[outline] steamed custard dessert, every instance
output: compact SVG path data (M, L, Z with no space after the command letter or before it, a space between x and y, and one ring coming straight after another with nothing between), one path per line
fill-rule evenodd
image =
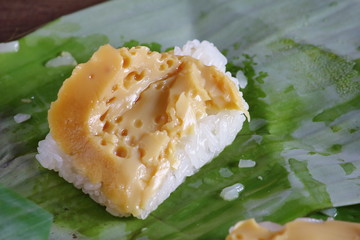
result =
M60 175L88 194L96 201L106 206L108 211L115 215L126 216L131 214L143 219L162 202L182 181L211 159L233 140L240 129L247 113L246 106L236 85L226 74L214 66L206 66L201 61L189 56L177 56L172 52L160 53L152 52L146 47L125 48L117 49L106 45L101 47L88 62L77 66L70 77L65 81L58 94L58 99L52 103L48 116L50 132L45 141L39 143L37 158L44 167L58 171ZM223 139L212 141L209 137L218 135Z
M299 219L289 223L282 227L282 226L275 224L271 228L262 226L253 219L249 219L238 223L231 229L229 234L225 240L360 240L360 224L351 222L337 221L330 220L328 221L322 221L311 219Z

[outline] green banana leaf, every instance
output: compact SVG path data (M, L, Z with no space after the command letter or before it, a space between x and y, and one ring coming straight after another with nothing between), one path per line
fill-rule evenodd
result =
M358 19L360 4L357 0L337 1L285 0L263 1L230 0L224 1L187 0L131 1L121 0L108 2L61 18L56 21L21 39L19 53L0 53L0 183L40 206L52 214L54 218L49 239L224 239L230 226L242 219L255 218L259 221L267 220L283 223L312 213L320 209L350 205L360 203L360 26ZM187 40L196 39L212 41L229 59L228 69L234 75L241 69L249 80L243 92L250 107L251 121L246 124L233 143L211 162L187 180L155 211L146 220L113 217L86 195L62 179L55 173L42 168L35 159L37 144L48 132L47 111L63 81L71 74L73 66L45 67L45 63L65 51L70 52L78 62L85 62L100 45L109 43L116 47L144 43L156 50L183 45ZM224 201L220 196L221 189L239 182L246 187L236 200ZM359 221L359 205L339 209L339 219ZM238 168L239 159L253 160L257 165L252 168ZM17 113L31 114L31 118L23 123L16 123L13 118ZM7 220L0 214L0 224Z
M52 215L43 209L32 202L9 190L0 185L0 226L1 232L0 239L4 240L7 239L25 239L36 240L47 239L49 234L50 227L52 223Z

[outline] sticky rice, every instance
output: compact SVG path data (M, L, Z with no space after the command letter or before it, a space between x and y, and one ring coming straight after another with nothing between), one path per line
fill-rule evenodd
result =
M106 210L110 213L116 216L126 216L133 215L138 218L144 219L154 210L184 181L186 177L194 174L204 165L209 162L223 150L227 145L231 144L240 130L246 118L248 106L242 98L244 109L238 110L232 110L226 109L214 114L209 114L198 121L194 127L192 132L180 138L175 148L174 157L177 162L176 167L171 167L169 171L164 171L162 179L151 198L136 212L130 212L119 210L115 203L107 197L102 188L102 182L95 183L92 181L74 166L71 154L65 153L54 139L50 127L50 132L43 141L39 141L37 159L43 167L58 172L60 176L87 194L95 201L102 205L106 206ZM186 43L182 48L176 46L173 53L177 56L191 56L199 60L205 65L210 66L214 66L220 71L226 74L230 80L234 82L238 87L238 79L231 77L230 73L225 73L225 67L227 60L212 43L205 41L201 42L194 40ZM242 96L241 92L238 93Z

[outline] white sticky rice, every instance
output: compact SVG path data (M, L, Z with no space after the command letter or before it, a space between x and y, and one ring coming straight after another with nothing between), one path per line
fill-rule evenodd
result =
M245 117L244 112L237 110L225 110L215 115L209 115L199 121L197 126L194 130L194 134L182 138L177 146L175 154L179 164L176 169L166 173L166 177L159 189L147 204L147 205L137 217L143 219L147 217L150 212L154 210L184 181L186 177L192 175L199 170L202 166L210 161L222 151L227 145L231 144L242 127ZM79 174L72 166L72 162L71 157L63 152L49 133L43 141L39 142L38 153L36 157L43 167L59 172L59 175L69 182L74 184L78 188L82 189L83 192L89 194L92 199L101 204L106 206L106 210L112 214L118 216L127 216L130 214L116 211L111 201L106 198L101 191L101 184L91 184L87 178ZM195 40L187 42L182 48L175 47L174 51L175 55L189 55L200 60L206 65L214 65L221 71L225 72L226 59L212 43L205 41L201 42ZM231 77L232 81L237 81L237 80ZM244 102L245 108L249 106ZM231 74L227 73L228 77Z

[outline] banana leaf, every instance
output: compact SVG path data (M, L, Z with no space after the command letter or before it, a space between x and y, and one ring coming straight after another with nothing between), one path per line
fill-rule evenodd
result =
M1 232L0 239L28 239L35 240L48 239L51 223L52 225L52 215L43 209L32 202L15 193L4 187L0 185L0 226Z
M336 1L286 0L262 1L231 0L219 1L191 0L127 1L123 0L107 2L61 18L21 39L19 53L0 53L0 183L35 203L52 214L54 218L49 239L224 239L230 226L242 219L253 217L259 221L268 220L281 223L310 214L316 210L360 203L360 24L358 20L360 4L357 0ZM42 168L35 159L37 143L48 133L47 111L63 81L71 74L73 66L45 67L45 63L65 51L70 52L79 63L87 61L93 52L102 44L109 43L116 47L144 44L158 51L180 45L193 38L212 41L229 59L228 70L234 75L241 69L249 80L243 92L250 107L251 121L246 124L233 143L195 175L187 179L164 203L145 220L113 217L86 195L62 179L55 173ZM246 187L236 200L224 201L220 196L221 189L239 182ZM358 205L343 213L344 218L359 222ZM254 160L257 166L250 168L238 168L239 159ZM13 118L18 113L31 114L31 119L17 124Z

